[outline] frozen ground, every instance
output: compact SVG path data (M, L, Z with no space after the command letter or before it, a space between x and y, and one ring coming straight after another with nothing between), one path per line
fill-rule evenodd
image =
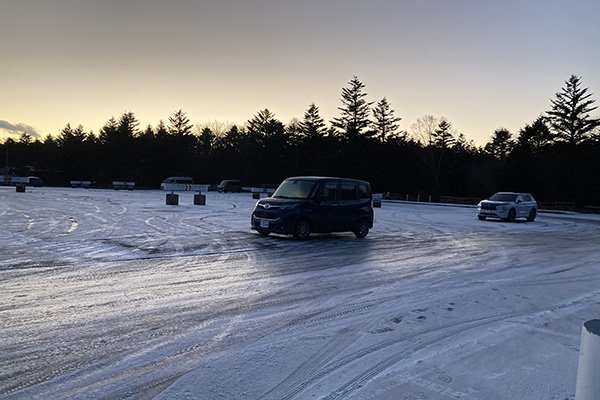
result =
M65 398L208 399L482 399L566 400L574 397L581 323L600 316L600 219L591 216L543 214L533 223L479 222L470 208L388 203L376 210L375 227L365 240L355 239L352 234L322 235L301 243L284 237L261 237L249 230L249 215L254 202L249 194L207 194L207 206L193 206L191 194L181 194L179 206L166 206L164 191L122 192L89 189L29 188L27 193L16 193L14 188L0 187L0 398L47 399Z

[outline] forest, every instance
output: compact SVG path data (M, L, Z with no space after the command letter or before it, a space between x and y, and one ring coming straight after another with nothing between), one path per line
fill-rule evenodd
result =
M600 203L600 119L589 116L596 108L595 101L579 76L572 75L551 101L547 111L540 110L540 116L514 134L503 128L496 129L487 145L476 146L453 128L451 121L429 115L419 118L407 131L399 130L400 118L385 97L375 103L367 101L366 85L354 76L342 90L338 116L328 123L323 119L316 104L310 104L302 117L284 124L268 109L260 110L242 126L230 125L216 121L194 125L182 110L177 110L166 122L162 120L155 126L140 127L134 112L126 112L118 118L110 118L97 134L69 123L58 134L39 140L23 132L17 140L8 137L0 146L0 160L6 160L5 172L23 176L39 176L49 186L67 186L70 180L89 180L97 182L98 187L109 187L113 180L135 181L136 187L156 188L166 176L190 176L198 183L217 183L222 179L241 179L244 185L276 185L288 176L313 175L352 177L369 181L374 191L404 197L408 195L438 201L444 197L484 198L497 191L522 191L532 193L539 202L593 211Z

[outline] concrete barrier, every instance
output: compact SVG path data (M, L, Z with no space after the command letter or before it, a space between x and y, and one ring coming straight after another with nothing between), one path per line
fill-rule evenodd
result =
M586 321L583 325L581 336L578 370L577 375L575 400L596 400L600 399L600 319Z
M163 186L163 190L172 192L166 195L166 205L178 205L179 201L179 195L174 193L176 191L194 191L198 192L194 197L193 204L198 205L206 205L206 196L201 191L208 192L209 185L205 184L186 184L170 183L166 183L161 186Z
M125 189L128 190L134 190L135 186L135 182L123 181L113 181L112 183L114 191L115 190Z
M72 188L84 188L88 189L95 185L95 182L91 181L83 181L77 180L73 180L69 182Z
M381 208L383 195L381 194L383 193L374 193L372 197L372 204L374 208Z
M250 190L252 194L252 198L255 199L260 199L263 195L268 196L272 195L275 191L276 190L272 188L258 187L251 187Z
M166 195L166 205L178 205L179 203L179 194L169 193L167 194Z
M194 205L206 205L206 196L203 194L195 194L194 197Z

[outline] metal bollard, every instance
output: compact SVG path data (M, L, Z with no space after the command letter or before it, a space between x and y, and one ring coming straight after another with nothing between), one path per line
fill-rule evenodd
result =
M582 329L578 368L576 386L575 400L600 400L600 319L586 321L583 325Z

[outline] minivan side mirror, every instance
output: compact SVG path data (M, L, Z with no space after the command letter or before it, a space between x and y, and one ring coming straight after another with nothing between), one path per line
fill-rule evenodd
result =
M518 201L517 199L517 204L521 204L523 202L520 198Z

